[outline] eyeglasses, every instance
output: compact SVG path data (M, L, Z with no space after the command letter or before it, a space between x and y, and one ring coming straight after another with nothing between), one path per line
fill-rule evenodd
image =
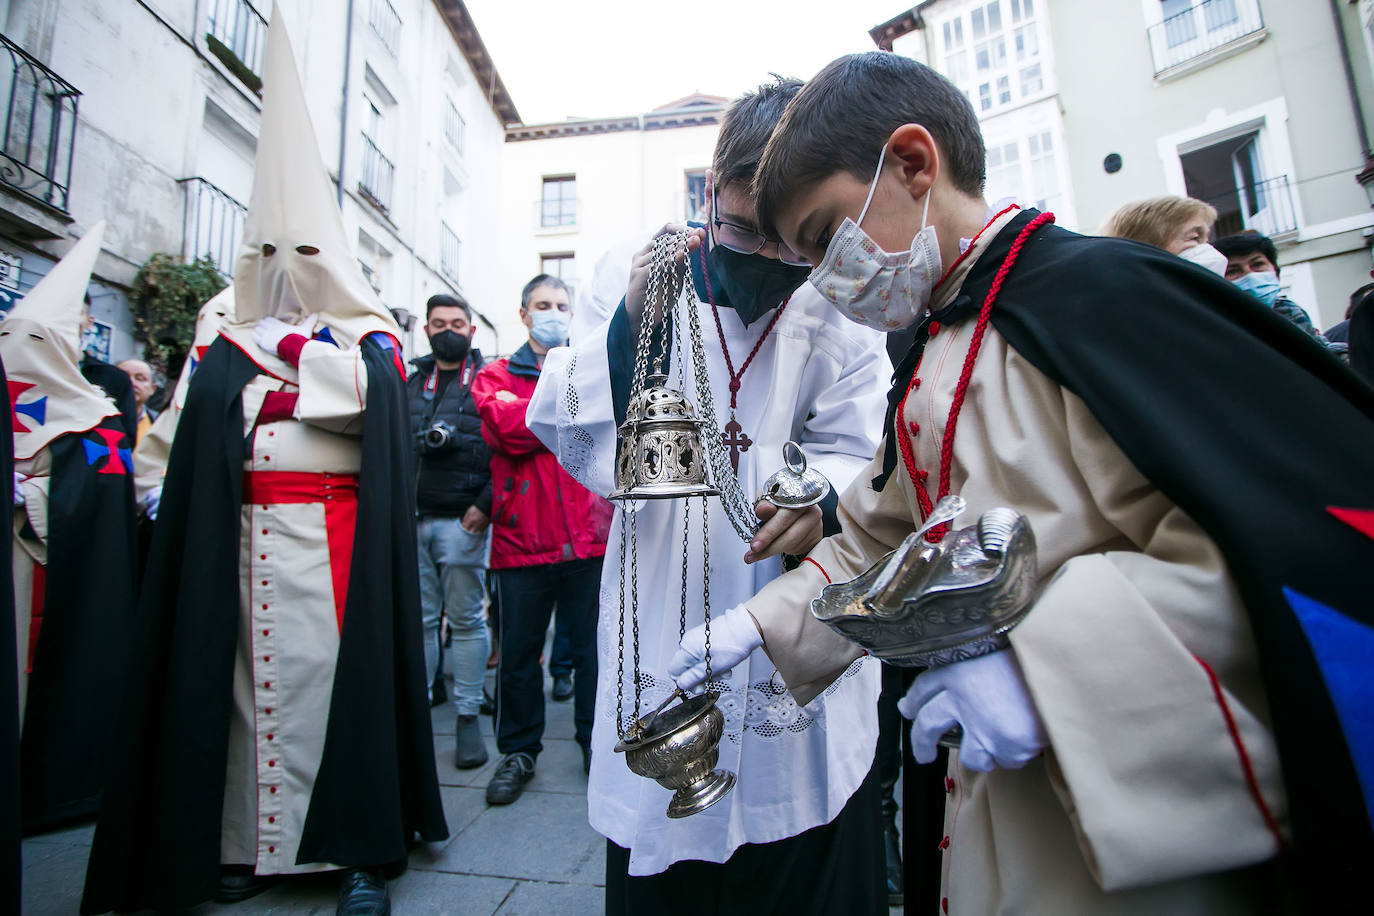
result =
M751 255L759 253L770 241L767 237L751 228L729 221L721 219L717 216L716 190L713 186L711 221L714 232L715 241L728 249L741 254ZM776 242L778 260L791 266L811 267L808 259L796 253L782 241Z

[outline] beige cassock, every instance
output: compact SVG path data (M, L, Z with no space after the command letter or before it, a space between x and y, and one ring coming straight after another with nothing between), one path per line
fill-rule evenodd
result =
M962 525L994 506L1011 506L1028 516L1037 537L1041 590L1034 607L1010 636L1052 746L1023 769L980 774L963 769L951 753L942 887L951 914L1208 914L1257 912L1258 877L1243 868L1273 858L1279 846L1246 779L1241 753L1228 728L1223 703L1233 719L1266 804L1280 825L1287 822L1278 761L1246 613L1219 550L1206 534L1135 469L1080 400L1038 371L989 326L975 366L954 442L951 490L969 501ZM800 703L809 701L859 650L812 618L808 604L827 582L818 567L807 563L764 588L748 605L763 630L768 651ZM836 583L857 576L914 530L919 511L912 480L901 463L881 494L869 484L882 466L881 454L839 500L843 533L822 542L810 555ZM932 497L937 488L940 443L975 321L941 330L928 344L901 423L918 425L914 455ZM962 262L931 303L937 310L953 299L985 241ZM989 242L1013 213L982 235Z
M223 331L267 373L256 377L243 390L244 432L251 433L269 391L300 391L295 419L259 424L247 458L240 549L240 612L221 841L221 863L254 865L257 875L304 873L330 867L327 863L296 864L296 856L322 752L329 713L356 509L356 480L361 458L360 436L367 380L361 352L312 341L302 351L299 370L251 344L251 325L234 325Z

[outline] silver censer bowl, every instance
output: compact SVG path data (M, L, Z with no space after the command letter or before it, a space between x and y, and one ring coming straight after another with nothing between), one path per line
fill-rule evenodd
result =
M667 810L668 818L683 818L705 810L729 793L735 782L735 774L715 768L718 758L718 745L724 731L724 716L716 706L716 696L710 692L691 697L668 709L651 713L639 719L616 745L614 751L625 753L627 766L638 775L653 779L666 788L675 790Z

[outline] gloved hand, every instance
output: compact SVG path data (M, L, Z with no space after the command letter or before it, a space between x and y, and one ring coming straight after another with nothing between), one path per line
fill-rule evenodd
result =
M158 485L146 494L143 499L143 507L145 514L150 521L155 521L157 516L160 503L160 499L163 487Z
M268 316L259 320L254 326L252 333L253 340L263 350L273 355L279 355L279 345L287 336L301 333L295 327L273 316Z
M16 471L13 474L13 505L17 507L25 505L26 500L20 485L22 475Z
M745 606L741 605L731 609L723 615L714 617L711 622L711 674L716 676L740 664L757 648L763 644L763 638L754 619ZM705 624L687 630L681 640L679 648L668 665L668 672L680 689L690 691L704 682L706 677L705 650Z
M964 731L959 754L960 764L974 771L987 772L995 768L1018 769L1040 754L1050 741L1032 701L1023 675L1012 650L1002 650L985 656L932 669L920 674L897 706L903 716L914 720L911 729L913 754L920 764L934 761L939 739L957 723Z

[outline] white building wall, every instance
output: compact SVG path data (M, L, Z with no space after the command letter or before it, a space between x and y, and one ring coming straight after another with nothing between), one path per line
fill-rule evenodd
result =
M246 205L251 186L253 141L258 129L260 99L212 54L206 36L216 0L160 0L115 4L97 0L29 0L0 7L0 30L81 91L69 208L72 223L51 215L56 239L40 240L0 232L0 250L23 257L24 290L88 227L103 218L109 223L96 275L108 295L93 295L94 317L115 327L110 357L118 360L136 351L124 288L152 252L182 253L185 194L178 180L202 175ZM342 210L351 240L362 230L391 253L381 295L388 306L423 317L425 298L436 292L461 292L483 313L499 287L499 231L481 231L500 219L499 182L504 131L433 0L391 0L402 22L397 53L389 52L368 22L374 0L357 0L349 56ZM338 180L348 5L340 0L278 0L289 27L323 162ZM390 211L385 215L360 195L365 74L370 66L394 98L387 152L396 167ZM444 148L444 94L451 95L468 125L462 155ZM440 222L447 222L464 240L457 280L440 272ZM441 161L467 182L462 192L445 194ZM495 336L479 322L478 346L494 350ZM269 0L255 0L257 9L270 16ZM413 344L426 347L417 324Z
M629 131L507 142L502 180L505 211L499 319L503 352L515 350L527 337L518 317L520 289L540 270L542 255L571 252L575 259L574 284L590 280L597 260L610 248L633 237L644 236L668 222L681 222L686 214L686 173L709 168L719 125ZM540 225L542 184L545 176L574 175L577 181L577 221L575 226L546 228Z

